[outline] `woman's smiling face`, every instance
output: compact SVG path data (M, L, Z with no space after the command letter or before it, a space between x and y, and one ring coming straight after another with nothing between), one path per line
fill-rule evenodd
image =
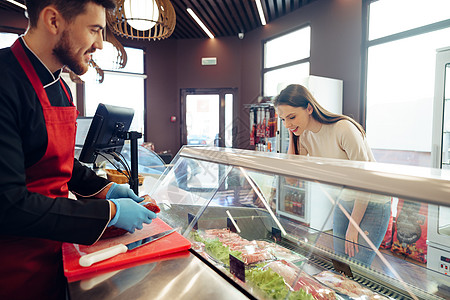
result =
M280 118L283 122L285 127L289 130L294 134L298 136L302 134L306 129L309 129L311 119L311 115L313 110L311 105L309 103L307 108L299 107L295 107L287 105L279 105L276 107L277 113Z

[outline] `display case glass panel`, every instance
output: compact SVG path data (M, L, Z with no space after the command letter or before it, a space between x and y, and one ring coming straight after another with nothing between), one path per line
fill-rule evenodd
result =
M450 192L450 177L423 168L403 169L399 166L297 157L281 154L272 154L232 149L184 147L176 157L172 169L164 174L151 195L161 207L160 217L173 227L181 227L183 234L191 240L194 254L250 296L260 299L445 299L450 296L449 286L450 278L445 272L445 267L450 268L450 248L441 246L439 256L435 256L443 267L427 265L427 225L438 221L427 214L428 205L434 203L448 209L447 199L442 198ZM384 249L388 243L392 249Z
M446 207L439 207L438 224L438 233L443 235L450 236L450 209Z

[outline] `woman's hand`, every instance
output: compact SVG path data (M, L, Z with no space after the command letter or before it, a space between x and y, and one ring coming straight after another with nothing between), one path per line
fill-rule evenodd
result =
M356 228L350 223L347 229L345 239L345 252L349 257L353 257L359 252L358 241L358 232Z
M364 215L369 201L361 200L355 200L353 209L350 218L348 227L346 232L345 243L345 252L349 257L353 257L359 252L358 241L358 233L357 226L359 226Z

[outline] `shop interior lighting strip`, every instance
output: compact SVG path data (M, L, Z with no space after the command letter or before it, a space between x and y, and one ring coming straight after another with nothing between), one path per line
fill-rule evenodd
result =
M262 7L261 0L257 0L255 1L256 3L257 9L260 17L261 23L264 27L266 24L266 22L264 14Z
M214 36L204 24L195 13L191 8L187 8L187 11L191 16L203 30L209 37L209 38L214 39Z
M13 0L6 0L9 2L17 6L26 10L26 6L23 4Z

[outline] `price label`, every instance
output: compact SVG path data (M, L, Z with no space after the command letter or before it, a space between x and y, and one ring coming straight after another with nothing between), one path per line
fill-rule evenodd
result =
M242 261L230 254L229 256L230 266L230 270L231 274L232 274L242 281L245 282L245 265Z
M227 228L232 232L236 233L237 231L237 230L234 224L230 218L228 216L227 219Z
M195 220L195 215L194 215L190 213L188 213L188 224L190 224L195 221L194 226L193 224L193 228L194 230L198 230L198 224L196 218Z
M273 227L272 228L272 239L276 242L282 241L281 240L282 238L281 231L280 229Z
M340 261L339 261L332 259L333 267L334 265L335 270L341 273L342 274L346 275L348 277L353 277L353 275L351 269L349 265Z

